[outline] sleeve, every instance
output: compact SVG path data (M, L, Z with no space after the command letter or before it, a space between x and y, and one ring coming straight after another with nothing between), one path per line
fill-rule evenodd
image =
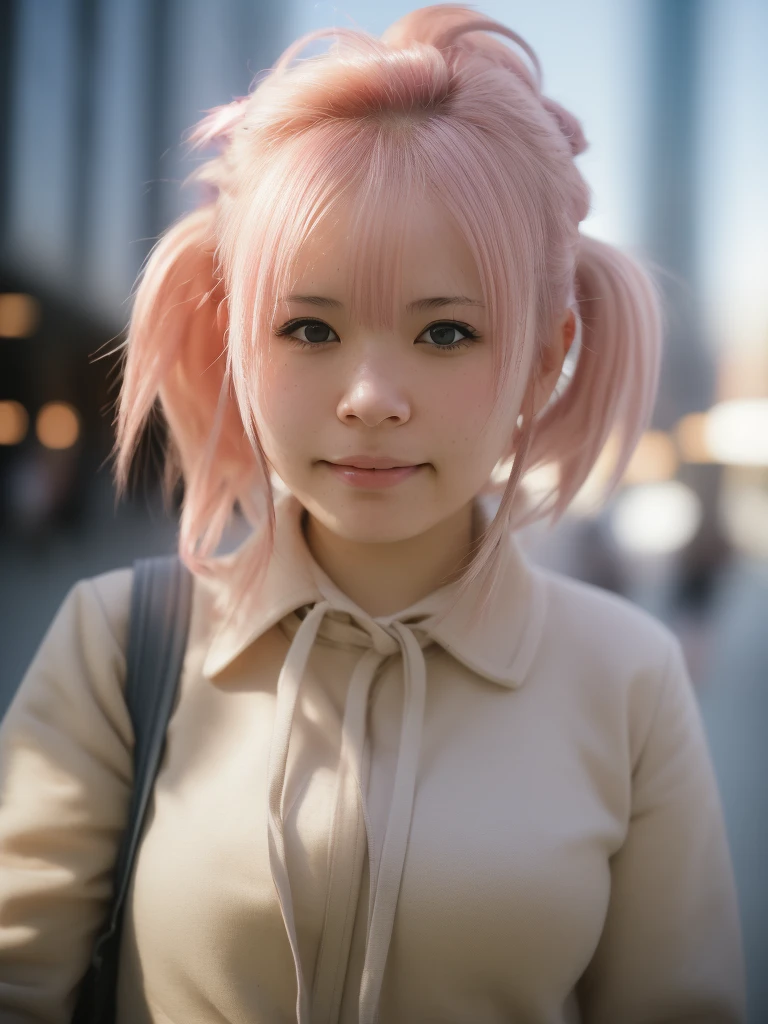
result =
M127 633L127 606L123 623L110 621L97 580L83 580L72 588L53 620L0 725L0 1020L7 1024L69 1024L80 981L86 969L95 935L106 915L112 891L112 869L127 816L132 780L133 730L123 694L125 667L123 631ZM130 569L97 579L119 577L125 585Z
M735 884L719 792L697 699L677 640L669 636L671 647L651 723L633 770L631 814L625 841L611 860L611 894L604 928L595 953L578 987L585 1024L743 1024L747 1017L741 929Z

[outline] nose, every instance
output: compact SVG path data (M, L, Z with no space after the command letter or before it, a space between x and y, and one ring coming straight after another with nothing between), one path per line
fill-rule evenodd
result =
M392 366L387 367L383 362L374 364L370 361L356 368L349 380L337 408L338 418L345 422L357 419L367 426L374 427L388 420L394 423L406 422L410 416L410 404Z

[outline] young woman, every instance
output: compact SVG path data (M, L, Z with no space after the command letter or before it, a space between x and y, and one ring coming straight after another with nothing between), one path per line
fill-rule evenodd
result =
M131 320L117 427L117 476L122 485L142 427L158 397L171 431L171 459L186 483L179 552L195 576L190 642L125 912L118 989L119 1024L325 1022L611 1024L744 1021L742 958L735 889L718 792L700 718L678 645L668 630L627 602L527 564L514 537L521 524L565 511L611 434L618 437L617 480L650 416L658 374L660 323L656 294L645 272L625 255L578 232L590 200L574 159L586 146L578 121L542 93L537 57L515 32L462 6L440 5L412 12L378 40L343 29L327 55L295 61L309 37L299 40L251 94L205 117L194 141L219 148L196 174L208 190L200 207L167 230L145 268ZM131 791L133 735L123 696L131 569L79 582L64 602L17 693L0 732L0 1019L66 1023L112 888L111 873ZM520 483L529 469L548 464L558 469L558 486L545 502L527 503ZM223 530L237 505L254 529L234 554L216 555Z

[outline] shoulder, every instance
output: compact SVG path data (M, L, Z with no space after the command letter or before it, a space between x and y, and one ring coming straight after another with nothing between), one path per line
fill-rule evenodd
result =
M574 720L585 715L591 731L595 723L602 723L610 740L622 744L627 765L635 765L649 735L654 721L664 721L663 728L673 728L676 723L691 721L695 699L681 646L676 636L664 623L623 597L549 570L538 569L534 571L545 593L545 623L536 661L539 678L548 681Z
M577 664L607 672L612 676L642 673L664 674L670 662L679 655L679 642L671 630L657 618L622 596L547 569L532 567L545 593L547 610L545 626L546 643Z
M73 586L66 602L74 602L79 625L78 633L86 631L99 634L103 645L110 645L124 662L127 653L134 597L134 584L135 570L132 566L113 570L82 579ZM216 578L210 579L186 572L191 601L187 649L206 643L219 624L220 612L216 602L219 595L219 584ZM150 588L151 595L142 587L143 596L150 599L149 614L154 616L160 599L165 610L166 603L179 600L179 593L174 582L169 592L162 587L162 595L156 592L161 580L153 579ZM167 561L164 557L156 560L161 563Z
M125 676L125 650L129 623L132 570L125 568L78 580L70 588L49 625L15 692L3 722L3 730L30 736L49 726L59 735L66 731L73 736L81 736L86 725L96 731L107 720L127 744L130 740L131 728L122 695Z
M101 627L110 633L121 648L126 649L133 597L134 567L123 567L79 580L72 588L66 600L76 602L89 617L94 627ZM214 591L213 584L205 585L209 582L191 574L191 585L195 603L204 603L206 596L210 605Z
M134 572L132 567L123 567L78 580L71 588L64 601L60 614L69 606L76 619L91 630L99 630L111 636L116 646L123 650L126 646L130 615L132 585Z

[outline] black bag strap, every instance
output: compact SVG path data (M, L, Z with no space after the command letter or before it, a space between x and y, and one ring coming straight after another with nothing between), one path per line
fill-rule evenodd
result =
M166 729L172 712L188 639L193 583L192 575L176 556L165 556L137 560L134 564L127 656L125 699L134 727L134 783L127 822L116 860L113 895L107 924L96 938L89 967L81 986L71 1024L110 1024L114 1021L120 937L124 903L148 806L164 749Z

